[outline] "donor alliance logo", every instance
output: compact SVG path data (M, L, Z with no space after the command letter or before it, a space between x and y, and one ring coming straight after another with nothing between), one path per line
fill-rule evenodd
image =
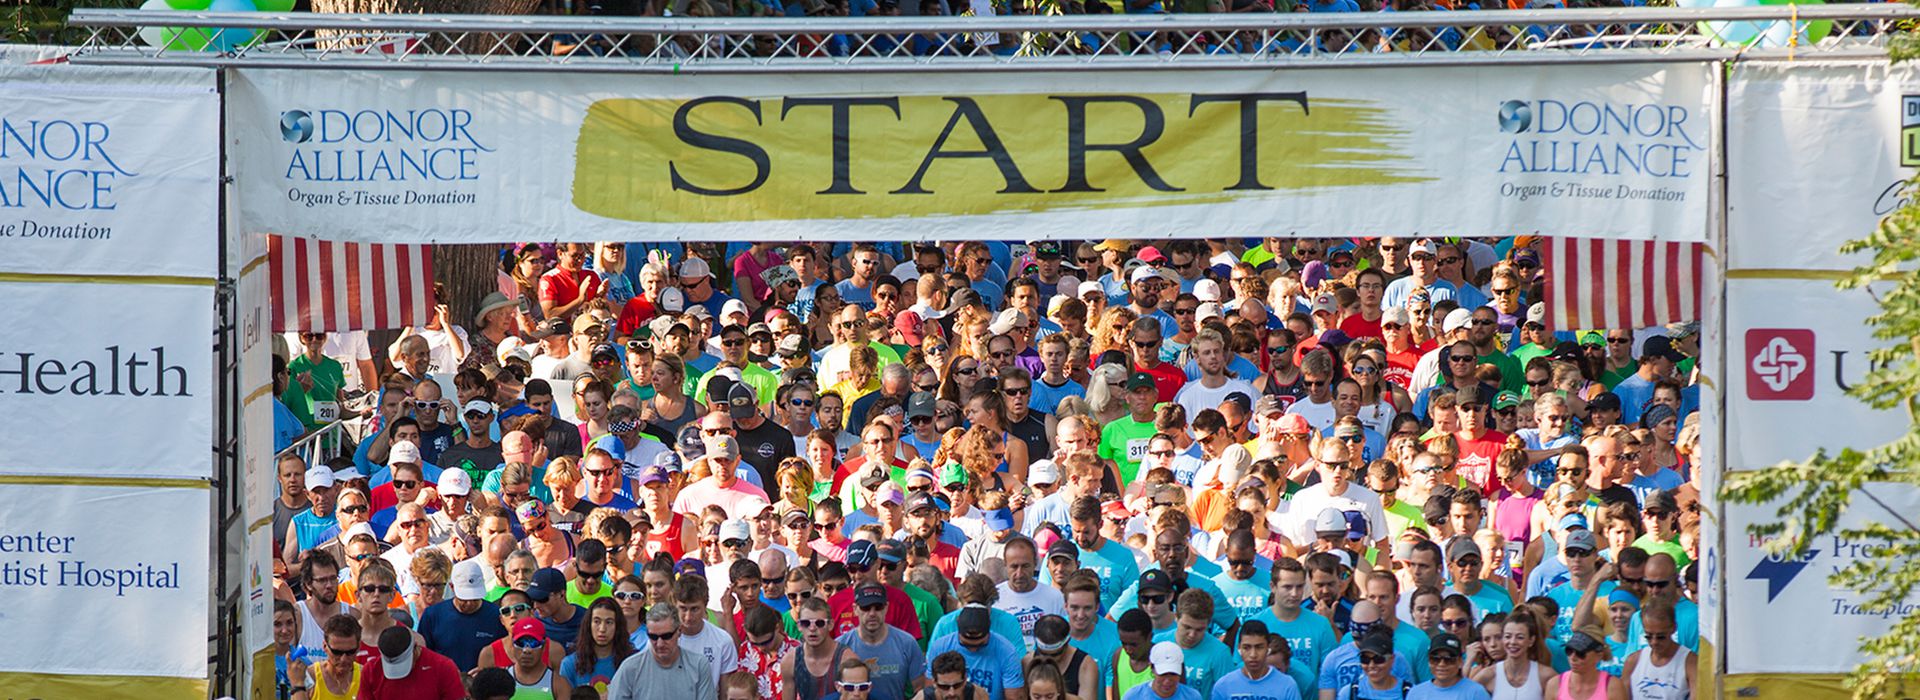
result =
M1901 100L1900 163L1903 167L1920 167L1920 95L1904 95Z
M479 180L481 173L479 155L494 151L473 135L474 116L471 110L434 108L401 110L364 109L352 111L338 109L286 110L278 116L282 140L297 147L289 155L284 171L286 179L301 182L356 183L404 182L413 183L444 183Z
M1501 105L1498 112L1498 124L1502 132L1512 134L1525 133L1530 127L1533 120L1533 113L1531 108L1526 102L1518 100L1509 100Z
M1547 174L1589 176L1630 176L1661 179L1690 179L1696 174L1696 157L1704 155L1708 121L1685 106L1667 104L1545 99L1529 100L1513 99L1500 102L1496 115L1500 132L1513 135L1496 170L1503 174ZM1591 198L1683 200L1684 193L1660 188L1623 193L1578 195Z
M1747 358L1747 392L1750 399L1758 401L1809 400L1813 398L1815 386L1813 367L1815 352L1815 334L1808 329L1749 329L1746 334Z

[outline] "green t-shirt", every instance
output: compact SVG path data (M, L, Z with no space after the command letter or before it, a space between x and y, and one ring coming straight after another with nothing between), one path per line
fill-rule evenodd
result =
M1272 261L1276 258L1275 254L1267 250L1264 244L1254 246L1243 253L1241 257L1242 261L1257 268Z
M1676 541L1658 540L1650 533L1646 533L1633 542L1633 546L1651 554L1666 553L1673 559L1676 567L1685 567L1692 561L1683 548Z
M1109 423L1102 430L1097 455L1118 465L1123 488L1136 480L1137 471L1146 454L1151 437L1158 432L1152 421L1142 422L1133 420L1132 416L1128 415Z
M931 593L910 583L903 582L903 588L912 602L915 613L921 623L922 633L920 641L923 651L928 643L934 638L933 629L937 622L945 613L937 597Z
M607 581L603 574L597 591L593 594L582 593L579 589L579 580L571 581L566 585L566 597L569 602L583 609L589 608L594 601L598 599L611 597L614 588L613 584Z
M1390 529L1391 537L1396 538L1410 526L1418 526L1424 529L1426 525L1422 509L1406 502L1396 500L1394 504L1383 509Z
M1500 370L1502 377L1502 381L1499 388L1503 391L1511 391L1517 394L1524 390L1526 386L1522 364L1512 356L1496 351L1482 356L1477 361L1483 364L1492 364Z
M309 430L323 427L314 417L314 404L322 402L335 402L345 384L343 366L336 360L323 356L318 360L310 360L302 353L288 362L289 388L282 396L282 400L301 420ZM303 373L309 373L313 382L313 388L304 392L301 388L297 378ZM339 417L337 404L335 409L335 420Z
M1533 343L1529 343L1516 348L1511 354L1514 359L1524 372L1526 366L1532 359L1550 354L1551 348L1544 347Z
M758 402L762 406L770 405L773 401L779 385L779 379L771 371L751 363L741 370L742 380L754 388ZM698 379L694 397L695 401L702 405L706 404L707 380L714 373L708 372Z

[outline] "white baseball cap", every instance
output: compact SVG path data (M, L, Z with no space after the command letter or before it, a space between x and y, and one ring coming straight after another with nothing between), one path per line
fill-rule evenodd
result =
M1180 647L1172 641L1162 641L1154 644L1151 648L1149 656L1151 666L1155 675L1175 674L1184 675L1184 653Z
M1443 321L1442 328L1443 333L1449 333L1467 327L1471 320L1471 310L1463 308L1457 308L1449 312Z
M1208 302L1219 301L1221 292L1218 282L1211 279L1202 279L1194 283L1193 293L1201 302Z
M460 496L470 494L472 486L471 477L463 468L446 468L442 472L437 483L438 490L442 495L451 496Z
M454 565L450 582L454 598L460 600L481 600L485 598L487 588L483 568L479 560L469 559Z
M418 465L422 463L421 454L418 447L411 442L402 441L392 444L387 461L389 466L402 463Z
M1058 483L1060 476L1059 466L1051 460L1043 459L1032 463L1029 467L1029 474L1028 483L1033 484L1053 484Z
M333 472L325 466L314 466L305 471L305 489L311 490L319 488L332 488L336 483Z
M477 412L489 415L494 414L494 406L489 402L484 400L476 399L468 402L463 406L462 413L472 413Z
M1089 280L1080 284L1076 294L1076 298L1084 297L1090 293L1098 292L1104 295L1105 290L1101 283L1093 280Z
M723 319L736 313L744 316L748 314L748 310L744 302L738 299L731 299L722 305L721 316Z

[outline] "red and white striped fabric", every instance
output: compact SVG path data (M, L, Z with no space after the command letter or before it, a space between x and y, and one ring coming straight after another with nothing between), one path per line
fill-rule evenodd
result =
M1553 329L1583 329L1642 328L1680 321L1699 320L1702 312L1702 282L1705 272L1705 245L1696 243L1606 240L1581 238L1548 238L1543 249L1542 265L1546 272L1547 325Z
M268 244L274 331L279 332L295 331L326 332L386 329L425 324L431 317L433 306L431 254L429 245L373 244L324 241L271 234Z

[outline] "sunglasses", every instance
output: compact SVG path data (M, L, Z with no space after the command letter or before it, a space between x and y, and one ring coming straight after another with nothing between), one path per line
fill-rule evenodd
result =
M366 513L369 509L367 505L350 505L339 508L340 512L350 514Z
M674 638L679 633L677 631L662 633L656 633L648 632L647 637L654 642L662 642Z
M811 399L806 399L794 398L789 401L791 406L799 408L810 408L815 405L815 401Z
M862 691L869 691L873 686L873 682L836 682L837 687L843 692L853 691L857 692Z
M636 591L614 591L611 596L618 601L640 601L645 599L645 593Z
M887 606L883 603L879 604L861 605L857 609L864 612L874 612L882 610Z
M418 480L408 480L396 479L391 482L396 489L413 489L419 487L421 482Z
M1168 596L1162 595L1139 595L1138 602L1143 605L1148 604L1155 604L1153 605L1163 604L1168 601Z
M1440 626L1447 628L1465 628L1471 626L1471 620L1465 618L1451 620L1443 619L1439 622Z
M539 639L529 636L514 639L513 644L516 648L526 650L534 650L543 647L545 643L544 640Z
M512 605L501 606L500 611L502 616L506 616L516 614L527 614L533 611L531 604L525 603L520 603Z
M359 587L359 592L368 595L379 596L391 594L397 591L397 587L386 585L377 585L363 585Z
M1373 665L1387 662L1387 657L1382 655L1371 653L1362 653L1359 657L1360 663L1364 665Z
M346 657L354 656L359 652L358 648L337 649L329 646L327 652L329 656Z

